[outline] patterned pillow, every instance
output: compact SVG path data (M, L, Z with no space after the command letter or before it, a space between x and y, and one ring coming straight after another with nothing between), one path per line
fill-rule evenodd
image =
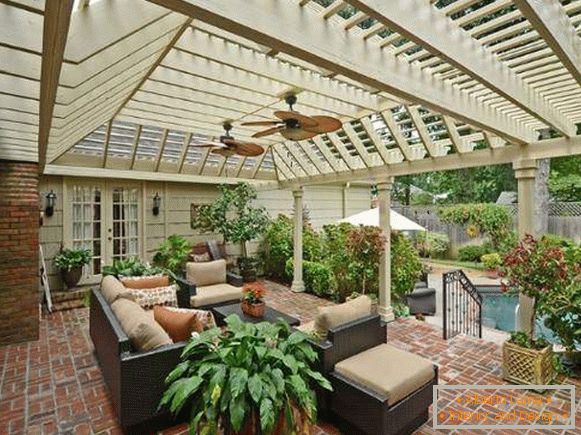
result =
M203 262L210 262L211 260L210 254L206 252L202 254L191 254L190 257L191 261L194 262L198 263Z
M136 289L132 290L135 296L136 302L144 309L151 309L156 305L165 306L177 307L177 297L176 293L177 289L177 285L171 285L162 287L147 289Z

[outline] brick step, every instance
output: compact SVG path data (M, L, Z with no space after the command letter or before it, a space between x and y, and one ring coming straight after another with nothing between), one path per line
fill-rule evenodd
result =
M55 292L51 292L51 294L53 305L53 311L61 311L85 307L88 300L88 295L90 291L90 287L79 287L67 291Z

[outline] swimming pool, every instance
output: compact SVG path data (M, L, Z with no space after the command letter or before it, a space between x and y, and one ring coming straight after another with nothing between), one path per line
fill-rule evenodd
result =
M518 295L503 293L499 286L479 286L475 286L482 297L482 326L489 328L509 332L516 331L516 311L518 304ZM537 336L542 336L554 344L557 340L553 332L545 326L542 318L537 318L535 328Z

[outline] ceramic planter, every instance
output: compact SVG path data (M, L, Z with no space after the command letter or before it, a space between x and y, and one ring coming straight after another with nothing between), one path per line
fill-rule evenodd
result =
M76 287L80 280L82 276L83 267L80 266L67 271L62 270L62 276L63 280L69 289Z
M539 350L524 348L508 341L503 344L503 362L502 366L504 379L513 383L525 385L529 384L538 385L547 385L552 381L555 375L552 362L553 358L553 351L551 345Z
M263 302L259 303L255 303L253 304L247 301L242 301L241 304L241 308L244 313L250 316L258 318L263 317L265 309L265 303Z

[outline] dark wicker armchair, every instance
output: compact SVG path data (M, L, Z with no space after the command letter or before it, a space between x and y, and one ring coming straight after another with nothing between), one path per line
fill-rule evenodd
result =
M386 340L386 328L377 315L372 315L344 324L329 331L327 339L321 342L312 342L319 355L318 369L332 382L333 393L322 390L316 391L320 410L324 415L336 417L343 422L350 424L349 432L362 432L368 434L408 434L428 420L428 410L432 400L433 386L437 384L437 367L433 366L434 374L433 379L396 403L389 405L387 398L336 372L334 367L342 361L383 344Z

